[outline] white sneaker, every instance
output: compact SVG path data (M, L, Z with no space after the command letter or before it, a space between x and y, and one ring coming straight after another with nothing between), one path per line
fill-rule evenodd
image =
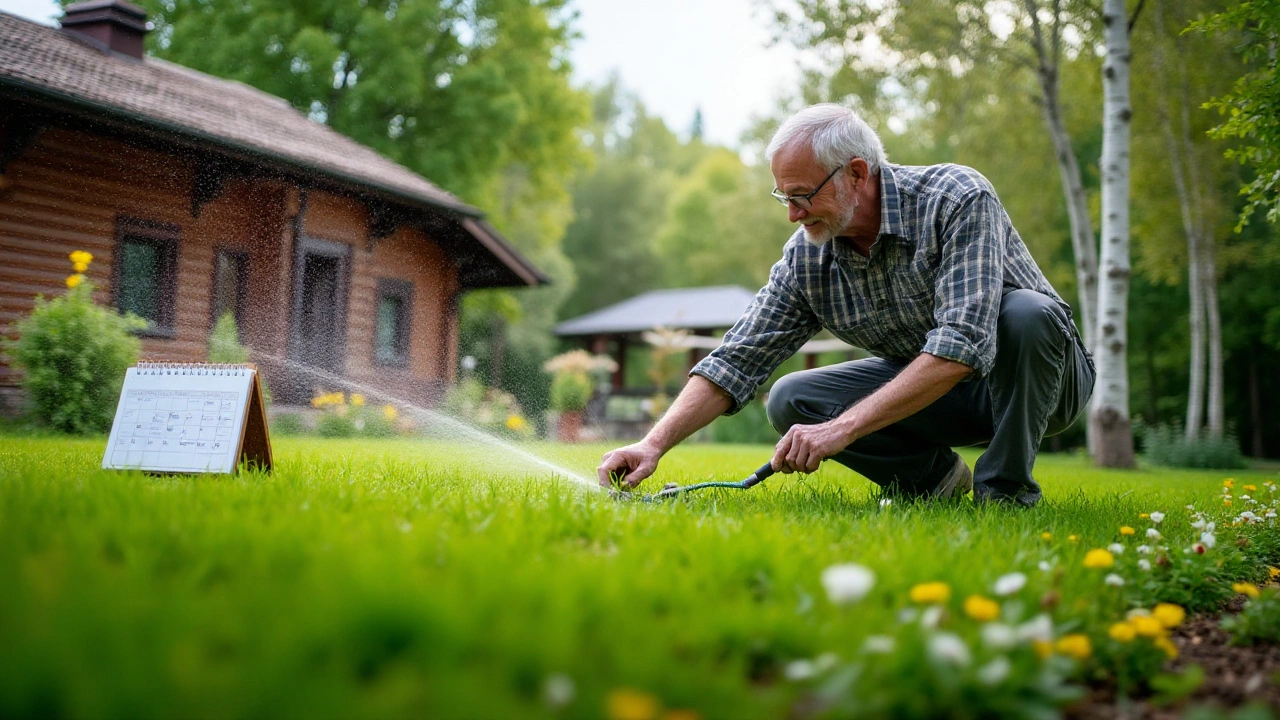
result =
M962 498L970 493L973 487L973 478L972 473L962 457L957 453L953 467L931 493L931 497L942 498L952 498L957 499Z

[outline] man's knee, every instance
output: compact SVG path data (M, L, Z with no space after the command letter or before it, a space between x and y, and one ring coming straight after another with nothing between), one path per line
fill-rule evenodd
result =
M1041 293L1024 289L1019 289L1006 294L1002 300L998 323L999 327L998 347L1006 350L1014 347L1030 349L1043 342L1061 344L1066 338L1064 324L1069 321L1061 307L1051 298Z
M769 391L765 405L767 418L775 430L780 434L785 434L788 429L799 421L799 414L797 410L797 401L802 383L798 382L798 373L792 373L781 377L777 380Z

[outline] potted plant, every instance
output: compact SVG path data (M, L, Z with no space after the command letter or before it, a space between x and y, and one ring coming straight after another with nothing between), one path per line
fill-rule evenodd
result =
M575 350L558 355L550 359L543 368L553 375L550 393L551 408L558 412L557 439L563 442L575 442L580 435L587 406L594 392L596 382L592 376L602 372L611 372L617 368L616 363L607 357L593 355L584 350Z

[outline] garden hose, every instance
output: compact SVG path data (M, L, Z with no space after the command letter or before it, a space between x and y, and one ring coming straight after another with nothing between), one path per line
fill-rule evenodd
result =
M630 492L611 490L611 496L619 500L633 500L638 499L643 502L654 502L666 499L686 492L710 488L721 488L748 489L768 478L775 472L770 463L766 463L745 479L738 482L705 482L682 486L670 483L664 486L662 490L656 493L640 496Z

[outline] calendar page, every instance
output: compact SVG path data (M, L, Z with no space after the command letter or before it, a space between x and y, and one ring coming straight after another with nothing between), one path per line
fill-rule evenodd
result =
M241 437L254 370L245 368L193 365L156 365L128 369L103 462L103 469L143 469L164 472L198 472L229 473L235 469L239 454Z

